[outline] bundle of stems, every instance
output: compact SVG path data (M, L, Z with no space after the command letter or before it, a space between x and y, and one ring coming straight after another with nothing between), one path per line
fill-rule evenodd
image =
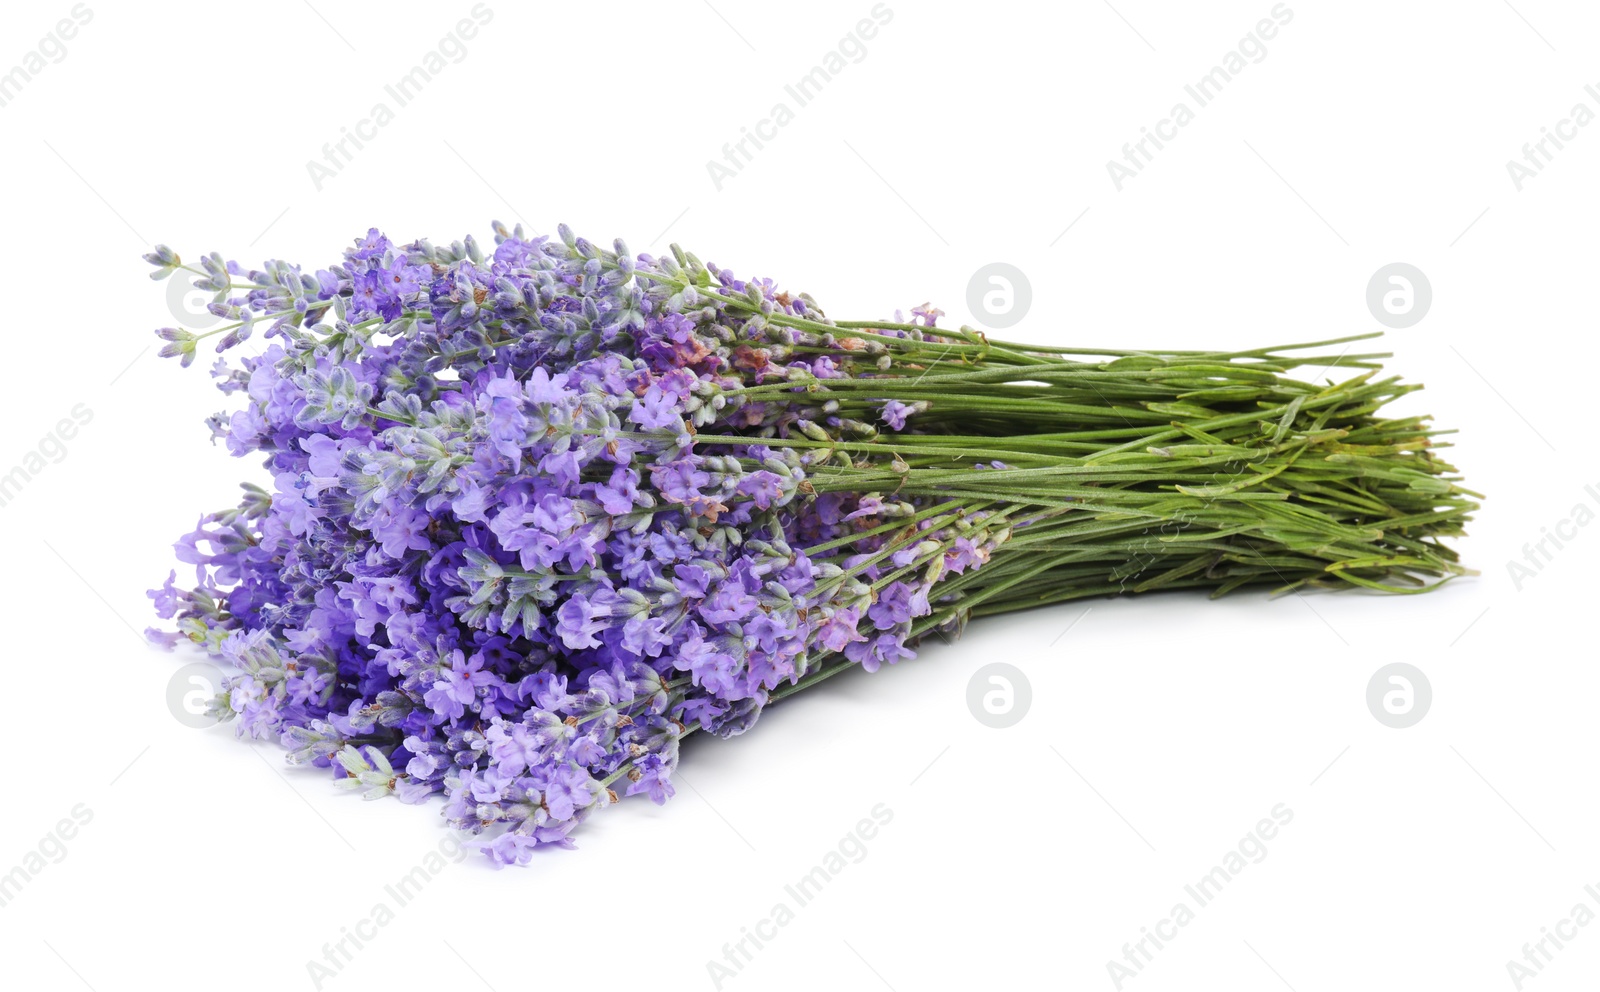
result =
M1447 444L1425 415L1385 417L1386 405L1424 387L1379 375L1386 352L1350 354L1352 343L1382 336L1375 333L1243 351L1127 351L1091 348L1052 348L988 340L968 327L952 334L912 323L839 323L889 352L893 363L875 376L820 381L807 399L830 412L868 417L878 395L921 404L915 436L878 434L865 438L766 440L817 451L811 483L818 491L881 491L999 513L1016 524L981 569L941 579L935 610L912 626L912 639L937 630L960 630L971 619L1085 598L1172 589L1205 589L1214 598L1244 586L1266 586L1276 595L1312 586L1410 594L1433 590L1455 576L1475 574L1442 539L1461 536L1480 498L1438 454ZM835 656L800 682L773 693L780 699L851 666ZM1291 370L1311 367L1322 382L1295 379ZM908 334L910 338L871 336L872 329ZM1360 370L1350 378L1327 378L1332 370ZM1343 345L1335 355L1304 352Z
M1218 596L1244 585L1269 584L1281 593L1305 586L1353 585L1386 592L1422 592L1469 571L1440 539L1461 535L1480 498L1437 453L1448 445L1426 415L1384 417L1384 406L1423 387L1378 375L1388 352L1349 354L1350 345L1379 333L1243 351L1128 351L1092 348L1050 348L989 340L969 327L954 332L906 322L819 322L768 315L767 322L824 335L802 351L874 358L872 373L807 382L805 402L837 427L763 440L763 444L806 448L815 492L882 492L1005 511L1027 527L1001 544L983 570L945 581L976 616L1088 596L1203 586ZM881 433L867 424L885 394L918 407L914 435ZM1300 367L1362 370L1349 379L1306 382L1288 374ZM796 389L792 380L742 389L745 399ZM741 435L697 435L697 445L750 442ZM1342 344L1337 354L1292 354Z

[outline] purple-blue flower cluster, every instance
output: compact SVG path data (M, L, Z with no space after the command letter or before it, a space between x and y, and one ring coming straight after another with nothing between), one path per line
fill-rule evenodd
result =
M450 823L481 834L496 863L525 863L537 846L564 845L576 824L623 793L666 801L684 734L699 728L727 737L749 727L776 692L837 664L874 669L909 656L914 622L930 614L939 578L979 567L1007 533L1000 521L958 505L823 484L819 465L855 466L839 439L904 429L926 405L876 399L878 424L806 401L807 383L872 372L874 349L772 322L772 314L822 320L814 304L677 254L659 259L602 250L578 237L529 237L497 227L496 246L395 244L373 229L334 265L313 272L279 261L251 270L210 255L194 270L165 248L148 257L161 275L187 268L216 298L220 352L264 329L265 350L212 370L220 388L243 404L209 423L233 455L264 458L271 486L246 485L238 506L206 516L174 546L194 583L172 576L150 596L176 631L150 635L168 645L194 641L235 668L215 709L250 737L280 739L295 762L325 767L363 795L420 803L442 793ZM205 335L163 328L164 353L190 363Z

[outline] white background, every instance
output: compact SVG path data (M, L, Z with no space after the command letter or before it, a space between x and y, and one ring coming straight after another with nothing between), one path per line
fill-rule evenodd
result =
M363 802L314 772L283 768L281 750L183 726L167 711L166 682L182 661L138 642L174 539L261 471L208 444L201 418L225 405L204 371L155 358L152 329L175 320L138 255L160 240L184 254L326 263L373 223L397 239L485 237L492 218L660 251L675 240L720 264L814 294L834 316L877 317L930 300L966 323L968 278L994 260L1018 265L1032 281L1033 307L1009 338L1113 347L1251 347L1379 329L1363 298L1377 267L1405 260L1430 276L1435 302L1423 321L1382 339L1394 370L1429 387L1404 405L1461 431L1452 457L1488 500L1460 550L1482 574L1425 597L1164 595L1056 608L975 624L962 641L872 676L855 672L770 712L749 736L688 746L678 797L661 809L636 798L589 821L573 850L497 873L476 857L447 869L323 988L713 987L708 967L880 802L893 820L724 989L1115 988L1107 968L1280 802L1294 819L1125 989L1514 989L1506 965L1600 884L1592 625L1600 527L1587 526L1518 590L1506 566L1600 489L1592 442L1598 126L1588 126L1518 192L1505 166L1600 84L1594 6L1541 0L1392 4L1290 0L1293 21L1119 193L1105 167L1252 30L1271 2L888 3L893 20L719 192L705 165L758 121L871 10L869 1L489 5L493 21L334 177L315 188L307 167L470 12L461 3L91 4L94 18L0 112L9 376L0 473L23 460L78 402L94 420L1 511L8 646L0 874L21 863L78 803L94 817L0 914L0 982L8 988L311 989L307 967L446 836L435 808ZM1433 709L1412 729L1388 729L1367 712L1365 686L1380 665L1405 660L1426 672ZM973 672L1001 659L1027 672L1033 706L1011 730L979 725L964 702ZM1590 924L1524 988L1591 989L1600 971L1600 925ZM0 13L0 70L20 62L71 8L59 0Z

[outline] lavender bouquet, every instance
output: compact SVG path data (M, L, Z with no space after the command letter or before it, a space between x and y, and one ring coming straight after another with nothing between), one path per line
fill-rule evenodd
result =
M1476 505L1438 450L1426 417L1382 415L1386 403L1418 388L1378 374L1380 354L1306 354L1356 338L1244 352L1041 348L994 341L968 328L943 329L929 306L890 321L839 321L767 279L744 281L677 248L662 258L600 248L563 228L555 241L496 226L492 254L473 241L395 245L375 230L316 272L277 260L251 270L212 254L193 268L164 246L147 256L158 279L189 272L225 323L205 333L163 328L164 354L189 366L208 337L224 352L261 329L268 344L259 356L217 361L212 373L239 408L209 421L234 456L263 456L271 485L245 484L238 506L206 515L175 547L195 584L169 579L150 595L175 630L150 634L166 646L192 641L233 668L211 711L249 737L280 739L291 761L327 768L347 787L416 804L443 793L449 823L477 834L496 863L522 863L620 794L668 799L682 739L702 731L728 738L749 728L767 705L856 665L871 671L906 658L928 632L957 632L972 618L1084 597L1167 589L1334 586L1416 593L1465 572L1441 538L1459 534ZM1288 374L1299 366L1353 370L1345 381L1301 382Z

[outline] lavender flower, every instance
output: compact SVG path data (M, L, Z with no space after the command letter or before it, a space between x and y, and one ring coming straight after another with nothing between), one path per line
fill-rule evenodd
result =
M449 822L482 835L484 852L498 864L526 863L540 847L569 845L573 828L622 793L666 801L686 733L741 734L772 700L855 665L869 671L910 657L921 633L960 627L972 612L1029 605L1019 578L1046 574L1032 544L1007 553L1014 532L1062 536L1067 549L1042 563L1083 588L1104 592L1138 530L1179 500L1168 477L1196 486L1209 454L1143 454L1121 436L1097 443L1125 452L1098 480L1079 440L1062 440L1053 410L1091 419L1086 430L1117 434L1132 403L1094 420L1095 390L1076 386L1080 363L1056 362L935 325L942 313L924 304L909 322L833 325L811 299L782 292L769 280L743 281L676 248L663 258L604 250L562 228L556 240L498 226L492 253L470 238L443 248L421 239L399 246L374 228L324 269L271 260L255 270L208 255L196 270L163 246L147 257L161 272L188 270L228 322L201 334L163 328L163 354L190 365L203 339L219 334L219 352L261 332L265 351L213 369L219 389L241 406L208 421L233 455L261 459L271 490L247 483L238 506L206 515L173 547L196 577L188 590L172 575L149 596L175 632L150 634L163 647L190 641L233 667L219 711L245 736L278 738L294 761L326 769L347 788L416 805L441 793ZM1338 578L1363 582L1384 555L1362 546L1372 528L1309 522L1317 506L1295 520L1305 540L1264 532L1229 565L1211 543L1171 549L1217 559L1174 568L1216 582L1253 581L1258 556L1278 575L1319 571L1330 548L1354 564ZM999 433L994 443L966 443L938 413L945 365L1005 368L1019 366L1016 402L981 384L966 395L964 431ZM1183 525L1243 534L1224 492L1184 510ZM1366 488L1359 507L1388 498L1397 518L1434 519L1411 497ZM1115 370L1105 388L1177 405L1157 378L1124 384ZM1418 535L1387 557L1450 568ZM1252 395L1240 431L1280 417ZM1213 383L1220 357L1170 388ZM1346 434L1329 407L1315 424L1316 437ZM1352 389L1349 404L1365 419L1377 397ZM1002 439L1031 430L1044 440L1011 451ZM1148 486L1126 481L1148 462L1159 465ZM1385 427L1361 442L1385 451Z

